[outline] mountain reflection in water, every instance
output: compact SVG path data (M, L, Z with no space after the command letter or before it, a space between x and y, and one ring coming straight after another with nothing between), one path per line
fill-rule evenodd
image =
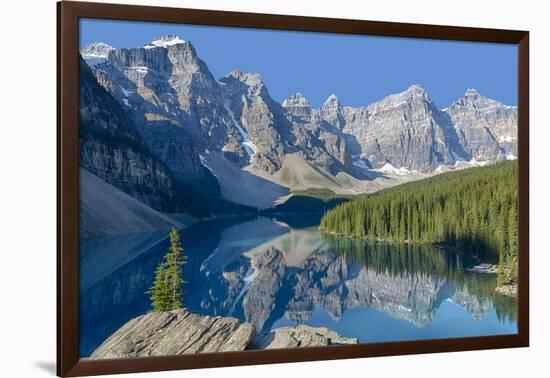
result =
M516 333L516 301L494 293L497 278L493 275L469 273L464 268L475 264L457 253L427 245L414 245L379 243L327 237L315 229L319 216L301 216L281 218L260 217L228 218L199 223L181 232L188 263L184 267L184 275L189 284L185 286L184 306L194 312L211 315L230 315L252 323L260 333L284 325L305 324L328 327L347 337L356 337L362 342L474 336ZM167 235L149 234L81 241L80 349L82 356L87 356L114 331L127 321L150 310L149 298L145 293L152 283L154 269L168 248Z

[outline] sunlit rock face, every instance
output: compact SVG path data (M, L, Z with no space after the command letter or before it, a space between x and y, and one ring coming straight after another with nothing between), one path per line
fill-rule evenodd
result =
M325 101L320 109L320 114L323 119L338 129L342 130L346 123L344 115L344 107L337 96L335 94L331 94Z
M289 150L289 135L292 127L284 115L284 111L280 104L272 99L259 74L253 73L243 73L239 71L234 71L219 80L223 85L223 91L228 108L231 112L236 124L240 124L248 137L249 149L252 155L251 160L252 164L264 171L272 173L280 169L284 160L284 156Z
M342 112L345 120L344 132L353 135L360 147L361 156L373 166L379 168L388 163L395 167L426 172L435 170L440 166L455 166L463 161L491 162L516 158L517 108L505 105L482 96L475 90L469 89L466 94L445 110L439 110L431 100L425 89L418 85L413 85L404 92L389 96L380 101L363 108L344 108Z
M109 53L115 49L111 46L105 43L101 42L96 42L88 45L83 49L81 51L81 56L85 59L88 64L93 65L105 62L107 60Z
M305 325L301 325L294 327L280 327L264 335L258 335L253 341L248 349L269 349L313 347L335 345L358 344L358 339L343 337L328 328L322 327L312 327Z
M435 170L439 165L453 165L457 156L463 156L447 115L440 111L430 99L425 89L418 85L413 85L403 92L385 98L364 108L353 109L349 108L344 108L344 117L345 121L344 132L354 135L359 146L359 154L375 168L381 168L387 164L399 168L404 168L410 171L419 171L426 172Z
M444 111L449 115L458 136L460 145L471 158L480 161L492 161L506 159L514 159L517 155L517 108L508 106L483 96L477 90L469 88L464 95Z
M305 160L312 163L317 166L334 175L340 172L351 172L351 158L349 144L346 138L334 124L323 119L322 115L323 110L311 107L309 101L300 93L296 93L282 102L288 119L292 124L293 144Z

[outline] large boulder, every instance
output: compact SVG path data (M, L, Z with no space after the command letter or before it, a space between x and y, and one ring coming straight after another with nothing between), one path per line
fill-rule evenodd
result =
M129 321L113 334L91 354L90 359L109 359L143 357L231 351L240 351L245 349L255 336L255 330L251 324L241 323L238 319L231 317L217 317L199 315L183 309L166 312L153 312L140 316Z
M357 344L358 340L355 338L348 338L340 336L339 334L325 327L312 327L305 325L300 325L296 327L284 327L278 328L266 334L257 336L248 349L275 349L286 348L309 347L327 346L332 345Z

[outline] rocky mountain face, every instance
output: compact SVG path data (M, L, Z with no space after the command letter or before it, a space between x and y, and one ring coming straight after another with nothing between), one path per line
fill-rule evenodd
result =
M81 60L80 69L80 106L79 110L80 120L80 166L88 171L157 210L169 212L174 210L174 187L171 174L164 164L159 161L150 151L135 128L131 119L118 102L104 89L98 83L87 65Z
M223 87L223 93L226 100L227 106L235 125L242 128L246 139L244 143L250 154L252 164L264 171L271 173L275 172L282 167L285 155L289 150L289 140L292 126L285 117L283 107L271 98L265 85L258 74L248 73L243 73L239 71L234 71L219 80Z
M344 132L355 137L362 158L372 167L381 168L388 164L398 169L403 168L409 171L433 172L441 166L452 167L463 161L469 161L492 163L500 160L516 158L517 134L517 108L508 106L482 96L475 90L469 88L465 95L444 111L438 109L421 86L413 85L403 92L386 98L365 108L334 107L340 118L333 117Z
M112 95L126 112L152 154L172 171L191 180L202 180L214 177L226 187L231 179L226 173L243 170L288 189L293 189L289 182L299 182L301 187L324 187L321 181L334 183L334 191L344 193L364 192L380 186L397 185L406 174L414 179L452 169L517 158L517 109L487 98L472 89L445 110L438 109L422 86L413 85L404 91L367 106L356 108L343 105L335 94L330 95L320 108L314 108L302 94L296 93L280 103L273 99L259 74L234 71L216 80L191 43L176 36L163 36L142 47L132 48L114 48L100 42L89 45L81 51L84 59L89 63L98 83ZM316 173L309 175L284 163L291 157L303 159ZM368 184L381 175L390 179L388 183ZM231 197L232 202L254 205L255 201ZM216 163L209 163L209 152L215 152ZM293 175L301 180L279 180ZM214 170L213 165L224 168L224 172ZM327 179L315 179L319 175Z
M395 167L403 167L409 170L425 171L434 169L440 164L447 165L454 164L454 159L452 154L453 148L442 124L444 123L439 110L435 107L422 87L414 85L402 93L389 96L379 102L367 106L368 117L366 131L357 133L357 141L361 147L361 156L369 162L371 166L379 168L388 163ZM350 134L354 135L354 129L350 129Z
M294 137L294 144L300 153L307 161L324 170L334 175L340 172L349 170L350 166L350 157L347 144L346 139L339 129L323 119L319 109L313 109L310 105L308 100L299 92L284 100L282 104L286 111L287 117L292 124Z
M462 97L445 110L449 117L458 138L458 142L469 157L478 161L495 161L505 159L514 159L517 155L517 109L488 98L484 97L475 90L470 88Z
M88 45L83 49L81 51L81 55L85 58L87 63L93 65L104 62L106 61L109 54L115 48L105 43L101 42L97 42Z
M95 71L99 82L121 102L132 117L142 136L153 152L175 172L191 176L204 175L204 170L201 165L200 154L207 150L224 151L225 156L238 163L244 162L247 154L242 144L243 139L227 110L220 86L208 69L205 63L198 58L192 45L176 37L167 36L156 40L142 48L126 49L116 49L110 52L106 61L96 65Z

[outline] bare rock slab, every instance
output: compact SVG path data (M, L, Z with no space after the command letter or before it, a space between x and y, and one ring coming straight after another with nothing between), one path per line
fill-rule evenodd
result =
M339 334L325 327L312 327L305 325L301 325L296 327L284 327L278 328L264 335L257 336L250 345L249 349L272 349L287 348L310 347L351 344L358 344L357 338L348 338L340 336Z
M516 284L508 284L510 285L505 285L497 287L495 291L500 294L511 297L517 297L518 291L518 285Z
M233 317L216 317L199 315L182 309L166 312L153 312L140 316L129 321L113 334L90 355L90 359L112 359L204 353L234 351L242 351L247 347L256 334L253 325L244 323Z

